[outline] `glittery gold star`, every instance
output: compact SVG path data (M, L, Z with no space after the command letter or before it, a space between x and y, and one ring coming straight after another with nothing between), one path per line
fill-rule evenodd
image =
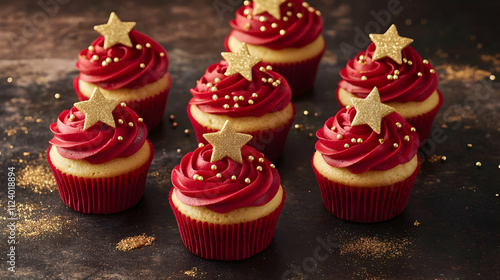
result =
M122 44L128 47L132 47L132 43L129 36L129 32L136 26L136 22L122 22L114 12L111 12L110 16L108 20L107 24L98 25L94 26L95 30L105 37L104 48L107 49L117 44Z
M383 34L369 34L370 38L375 44L376 48L372 58L373 60L377 60L386 57L390 57L399 64L402 64L402 50L413 42L413 39L399 36L395 25L393 23L388 30Z
M375 133L380 134L381 130L381 123L383 118L387 115L395 111L393 107L386 105L381 102L379 92L375 86L370 93L365 99L355 98L350 98L356 110L356 114L351 126L354 126L366 124L370 126Z
M114 128L116 127L114 119L112 112L115 108L121 101L117 99L106 99L102 94L96 86L89 100L75 103L74 106L80 111L85 114L84 130L85 130L91 127L95 124L100 121Z
M203 137L213 146L213 150L210 162L218 161L226 157L228 157L237 162L241 164L242 162L241 148L249 141L251 140L252 136L247 134L237 133L234 129L230 121L227 119L222 128L219 132L203 134Z
M270 15L279 20L281 19L281 11L280 7L283 2L285 2L285 0L254 0L254 9L252 15L256 15L260 14L264 12L268 12Z
M242 43L241 47L236 53L228 52L222 52L221 54L224 59L228 62L228 67L225 73L226 76L230 76L234 74L240 73L243 77L249 81L252 81L252 67L258 63L262 61L262 59L250 55L247 47L246 43Z

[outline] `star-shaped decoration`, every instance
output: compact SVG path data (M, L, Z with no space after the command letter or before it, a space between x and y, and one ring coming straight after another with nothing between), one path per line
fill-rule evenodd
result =
M105 39L104 44L104 48L107 49L117 44L122 44L128 47L132 47L133 46L129 36L129 32L136 26L136 22L122 22L114 12L111 12L110 16L106 24L98 25L94 26L94 29L102 35L103 35Z
M402 50L413 42L413 39L399 36L395 25L393 23L388 30L383 34L369 34L372 41L375 44L376 48L372 58L373 60L377 60L386 57L390 57L399 64L402 64Z
M365 99L355 98L350 98L356 110L356 114L353 121L351 125L354 126L366 124L370 126L375 133L380 134L381 130L381 123L383 118L396 110L393 107L386 105L381 102L379 92L375 86L370 93Z
M228 62L228 67L225 73L226 76L230 76L238 73L242 75L243 77L249 81L252 81L252 70L253 66L262 61L262 59L250 55L247 47L246 43L242 43L241 47L236 53L230 52L222 52L221 54L224 59Z
M251 135L241 133L237 133L234 129L230 121L227 119L222 128L219 132L203 134L203 137L213 146L213 150L210 161L213 162L218 161L226 157L228 157L237 162L241 164L242 162L241 148L248 142L252 139Z
M283 2L285 2L285 0L254 0L254 9L252 14L255 15L262 14L260 13L268 12L270 15L279 20L281 19L281 11L280 7Z
M95 124L100 121L114 128L116 127L114 119L112 112L121 101L117 99L109 99L105 98L96 86L89 100L75 103L74 106L80 111L85 114L84 130L85 130L91 127Z

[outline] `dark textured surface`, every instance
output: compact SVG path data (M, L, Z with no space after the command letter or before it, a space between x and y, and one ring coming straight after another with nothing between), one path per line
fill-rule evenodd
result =
M334 96L339 71L354 54L345 54L341 46L354 45L357 31L377 22L373 14L387 9L387 4L399 1L311 1L323 14L327 47L312 95L294 101L298 113L296 122L305 128L290 132L284 155L276 164L287 192L287 200L270 247L248 260L233 262L208 261L191 254L182 244L173 214L168 204L171 171L184 154L196 148L195 134L184 135L184 129L191 128L185 110L190 96L189 91L208 65L219 60L224 38L230 30L227 23L240 3L226 0L198 1L83 2L72 1L58 6L57 12L49 14L34 1L0 2L0 124L3 140L0 145L2 171L0 172L2 217L6 217L7 167L14 166L17 174L26 171L27 166L48 165L43 159L51 134L48 127L64 109L69 109L77 99L72 88L77 54L97 36L92 26L106 21L110 11L115 11L123 21L137 21L136 29L147 34L165 47L169 56L173 83L163 124L148 136L156 150L144 197L136 207L121 213L110 215L84 215L71 210L62 203L57 191L36 191L35 186L16 187L16 200L22 223L41 221L49 224L57 218L61 225L52 230L40 231L38 235L16 233L16 273L7 272L7 220L1 219L0 278L39 279L278 279L289 277L310 279L498 279L500 256L500 196L500 147L499 143L500 87L488 75L500 73L500 53L499 26L496 17L500 6L497 1L401 1L399 15L389 15L402 35L415 39L412 47L435 66L441 77L439 88L444 96L444 104L434 122L434 139L420 151L425 158L405 211L392 221L375 224L360 224L345 222L334 217L325 209L310 164L316 138L309 136L339 109ZM152 246L128 252L119 251L115 248L120 239L141 234L157 237ZM366 251L351 249L367 240L372 240ZM174 130L167 118L172 113L180 126ZM432 155L446 155L447 161L432 161ZM33 212L21 211L23 205L31 205ZM333 244L329 251L319 245L329 243ZM53 98L56 91L62 95L60 101ZM387 26L369 32L385 32ZM39 22L30 28L37 14ZM43 12L47 21L40 21Z

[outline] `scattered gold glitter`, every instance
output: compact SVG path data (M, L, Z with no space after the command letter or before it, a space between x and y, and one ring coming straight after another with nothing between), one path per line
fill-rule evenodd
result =
M279 20L281 19L281 12L280 7L283 2L285 2L285 0L254 0L254 9L252 13L253 15L257 15L261 14L267 11L270 15Z
M198 268L196 267L191 268L190 270L184 271L184 274L191 277L196 277L198 274Z
M224 59L228 62L228 67L225 73L226 76L230 76L238 73L242 75L246 79L249 81L252 81L252 67L258 63L262 61L262 59L255 57L250 55L246 44L243 42L241 47L238 51L234 53L230 52L222 52L221 54Z
M152 237L146 236L144 232L142 235L140 235L132 237L128 237L123 239L119 242L117 244L116 249L117 249L124 252L143 247L152 245L154 240L155 240L155 237Z
M446 64L435 67L436 70L444 70L440 72L440 79L443 80L453 81L470 82L479 81L491 75L492 73L488 71L480 69L476 66L464 65L454 65Z
M432 163L434 163L439 161L443 158L442 157L441 155L431 154L433 155L429 156L427 160Z
M91 127L95 124L100 121L114 128L116 127L112 112L114 109L120 102L118 99L108 99L103 96L99 89L100 88L95 87L93 92L89 100L75 103L74 106L83 113L85 114L84 130L85 130Z
M237 133L234 129L230 121L228 119L224 124L222 128L219 132L203 134L203 137L213 146L213 150L210 162L218 161L226 157L228 157L237 162L241 164L242 162L241 148L249 141L253 138L251 135L241 133Z
M376 47L375 51L372 58L373 60L377 60L385 57L389 57L399 64L402 64L402 50L413 42L413 39L399 36L395 25L393 23L384 34L369 34L369 36L374 43Z
M416 220L415 219L414 226L419 226L421 223Z
M469 149L472 148L472 144L467 144L467 146Z
M346 244L340 244L340 255L356 255L363 258L372 259L391 259L403 257L405 252L407 252L409 247L412 243L406 238L387 240L381 240L377 237L367 238L369 237L360 237L360 238Z
M447 159L447 157L443 155L442 157L441 155L441 161L446 161Z
M46 162L45 158L41 152L38 159L33 161L29 161L31 165L28 165L20 170L17 180L17 186L24 189L29 189L36 193L40 194L44 194L53 192L57 189L56 182L50 168Z
M62 96L58 93L55 93L54 95L55 99L59 100L61 97Z
M129 36L129 32L135 27L136 23L134 22L122 22L114 12L111 12L110 16L106 24L98 25L94 26L95 30L105 37L104 48L107 49L117 44L122 44L128 47L132 47L132 43Z
M385 116L395 111L394 108L384 104L380 100L380 96L377 87L374 87L370 93L365 99L355 98L350 98L356 109L356 115L352 123L352 126L367 124L379 135L381 131L381 126L382 120Z

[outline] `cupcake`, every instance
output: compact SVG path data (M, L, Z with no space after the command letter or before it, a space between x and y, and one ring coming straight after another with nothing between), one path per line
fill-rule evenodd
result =
M427 60L423 60L414 49L408 45L414 40L399 36L394 24L384 34L370 34L373 43L369 45L366 51L362 51L353 59L348 62L345 68L340 71L341 80L338 85L336 94L338 102L341 107L353 104L350 100L353 97L365 98L374 87L378 87L382 102L392 107L412 125L416 128L421 144L429 137L433 121L443 101L442 93L437 89L438 83L438 76L435 70Z
M47 153L47 159L55 177L61 198L70 208L83 213L104 214L119 212L127 209L137 204L143 195L148 170L153 159L154 151L152 144L147 140L147 129L142 119L131 109L116 99L106 99L97 87L88 101L77 102L72 109L63 111L55 122L49 126L54 136L49 142L50 146Z
M180 164L173 169L171 177L173 188L170 194L170 204L175 215L183 243L193 253L206 259L221 260L239 260L251 257L263 250L269 245L273 237L277 220L285 201L285 193L280 181L280 177L273 164L255 149L245 144L252 136L235 132L228 120L221 131L204 135L210 143L206 145L200 143L198 148L184 156Z
M171 76L167 73L168 67L168 58L164 49L157 43L147 36L134 30L135 22L121 22L115 13L111 13L107 24L98 25L93 28L103 36L98 37L88 48L80 52L76 66L80 73L74 80L73 85L80 101L88 100L95 87L99 88L103 95L108 98L115 98L127 103L128 107L132 108L144 121L149 130L157 126L162 120L171 84Z
M327 120L322 128L317 131L318 140L315 146L316 150L312 160L312 166L319 184L323 201L327 209L336 216L344 220L365 223L378 222L388 220L400 214L405 208L412 186L420 167L417 151L419 144L418 136L414 128L403 119L392 107L381 103L377 87L364 99L352 98L353 107L343 108L333 117Z
M249 145L264 153L272 162L282 154L287 136L296 114L295 108L291 101L292 95L291 90L286 80L279 74L273 71L271 66L260 63L260 59L249 54L245 44L241 48L237 53L221 53L225 60L208 67L205 73L197 83L196 87L191 90L192 98L189 102L187 112L196 134L199 143L208 143L203 137L204 133L219 131L227 120L230 120L235 130L242 133L251 134L253 137Z
M247 44L250 51L253 55L262 58L264 62L269 64L289 82L294 98L309 91L313 86L320 60L325 50L325 41L321 34L323 29L323 23L320 12L302 0L255 0L244 2L244 6L237 10L235 19L231 20L230 24L233 30L226 38L225 47L227 51L237 51L243 42Z

